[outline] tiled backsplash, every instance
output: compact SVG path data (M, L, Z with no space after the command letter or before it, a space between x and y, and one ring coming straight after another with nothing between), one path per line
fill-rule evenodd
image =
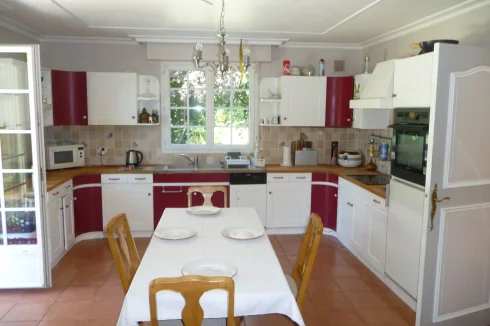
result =
M176 154L162 154L161 131L161 126L55 126L45 128L45 140L68 140L84 143L86 147L85 151L86 165L100 165L100 156L96 154L96 149L100 147L106 148L108 154L102 157L102 163L112 165L125 165L125 152L134 149L142 152L144 156L144 164L186 164L186 160ZM260 145L268 164L278 164L282 162L282 151L279 144L283 141L290 145L293 140L299 140L301 132L305 133L318 152L318 164L330 164L331 142L338 141L340 150L351 149L361 150L363 154L363 164L365 164L368 150L369 135L374 134L391 138L391 129L383 129L365 130L341 128L282 127L260 127ZM211 164L218 164L224 157L224 153L204 154L207 159L201 158L201 162L207 161ZM380 162L379 159L375 159L379 172L390 173L390 162Z

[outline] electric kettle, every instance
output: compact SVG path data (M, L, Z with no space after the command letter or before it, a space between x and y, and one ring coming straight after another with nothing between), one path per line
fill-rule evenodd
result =
M136 167L137 166L142 163L143 159L143 155L142 152L134 150L130 150L126 152L126 166L127 166L131 165Z

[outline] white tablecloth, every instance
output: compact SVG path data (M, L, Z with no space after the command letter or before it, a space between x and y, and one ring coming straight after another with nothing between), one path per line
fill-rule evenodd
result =
M183 266L188 263L201 260L212 259L227 261L237 267L237 275L233 277L235 284L235 316L245 316L277 313L287 315L299 325L305 325L295 300L290 290L276 255L267 236L252 240L240 241L229 239L220 234L223 229L229 227L264 228L254 208L233 208L223 209L218 215L205 217L188 214L185 209L166 209L157 227L191 227L197 231L197 235L190 239L178 241L163 240L155 237L152 238L125 298L117 326L136 326L138 321L150 321L149 302L149 284L153 279L161 277L179 277ZM163 290L157 297L158 320L180 319L184 301L180 294ZM215 290L204 294L200 301L205 313L205 318L224 318L227 314L227 297L225 291Z

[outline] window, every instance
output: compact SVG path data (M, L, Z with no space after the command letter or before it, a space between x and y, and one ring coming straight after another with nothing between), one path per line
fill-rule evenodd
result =
M201 151L239 149L251 149L253 136L253 102L254 70L251 66L248 72L243 75L239 72L233 71L223 74L209 70L197 70L192 66L164 66L162 77L163 85L162 98L168 110L163 110L168 117L162 124L163 132L163 143L166 151L172 150L181 151Z

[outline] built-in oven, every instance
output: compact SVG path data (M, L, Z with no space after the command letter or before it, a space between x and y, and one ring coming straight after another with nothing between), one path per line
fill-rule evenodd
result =
M391 174L396 177L424 186L425 182L429 126L429 118L430 108L424 108L410 109L408 108L398 108L394 110L394 124L389 126L395 130L393 132L391 166Z
M61 169L77 167L81 167L85 165L84 150L84 145L74 142L64 141L47 141L45 147L46 169L51 170Z

